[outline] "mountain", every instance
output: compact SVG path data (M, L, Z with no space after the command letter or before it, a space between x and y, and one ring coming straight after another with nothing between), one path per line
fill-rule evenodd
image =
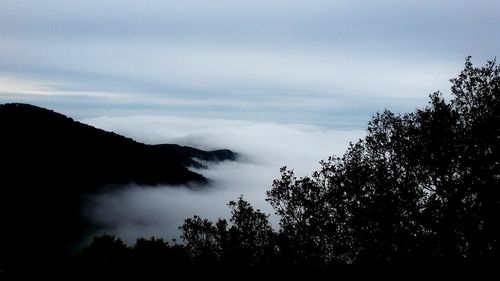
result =
M15 260L23 260L29 256L41 254L45 251L60 253L79 238L87 226L81 216L82 196L99 190L104 186L117 188L121 185L131 183L143 185L167 184L171 185L192 184L205 184L209 181L203 176L188 169L188 167L202 168L206 166L200 162L236 160L237 154L229 150L204 151L195 148L171 144L148 145L117 134L92 127L50 110L26 104L2 104L0 108L0 220L2 224L0 235L0 271L3 265ZM46 245L43 249L31 249L35 246Z
M16 180L27 181L35 183L46 182L61 182L82 185L122 184L132 182L140 184L182 184L190 182L207 182L204 177L187 169L186 166L200 167L204 166L193 158L197 158L207 161L235 160L236 154L228 150L204 151L194 148L176 145L147 145L114 133L95 128L75 121L61 114L45 109L25 104L5 104L0 106L0 131L2 135L0 142L0 152L2 156L5 171L10 175L17 175Z
M199 161L210 162L218 162L228 160L235 161L237 158L237 154L227 149L223 149L210 151L206 151L187 146L183 146L175 144L160 144L156 145L153 145L153 149L155 149L159 152L163 151L167 152L175 158L179 160L179 163L183 164L184 166L198 168L208 168L203 164Z

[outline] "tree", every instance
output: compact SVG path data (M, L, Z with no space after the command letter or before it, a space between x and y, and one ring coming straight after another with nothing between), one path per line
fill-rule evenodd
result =
M268 220L269 215L262 213L259 209L255 209L246 201L240 196L237 201L230 201L228 204L231 210L231 216L230 221L232 225L229 230L229 252L233 252L230 254L237 257L241 263L251 266L257 266L265 263L267 259L271 258L275 250L275 234Z
M228 204L231 210L230 226L225 219L218 219L216 223L198 216L186 219L180 229L188 251L194 262L206 266L210 263L213 267L222 267L219 273L226 274L246 272L247 276L252 276L258 279L263 267L267 267L269 262L274 258L276 250L275 234L268 220L268 216L259 210L254 208L240 196L237 201L230 201Z
M204 263L214 262L219 258L220 248L219 239L217 239L218 230L211 221L207 219L203 219L196 215L185 220L183 225L178 228L182 231L181 238L186 242L186 246L191 256L196 259Z
M428 106L411 113L397 115L387 110L376 114L369 123L366 137L351 145L342 157L333 157L321 162L321 169L309 177L296 178L292 171L282 168L280 179L274 181L267 200L281 218L281 234L287 242L288 250L296 256L295 261L308 259L326 264L337 263L382 263L391 264L405 261L434 262L450 262L488 260L498 257L500 232L500 83L499 68L493 60L480 68L473 67L469 57L461 74L451 81L453 98L448 103L439 92L432 94Z
M113 235L104 234L104 235L98 237L94 237L92 243L81 251L74 262L72 270L72 279L97 279L101 278L110 279L121 279L125 278L130 274L131 270L129 266L131 249L124 244L122 240Z

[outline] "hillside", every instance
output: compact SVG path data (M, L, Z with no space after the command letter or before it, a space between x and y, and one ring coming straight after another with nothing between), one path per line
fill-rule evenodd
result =
M174 145L146 145L120 135L111 132L107 132L75 121L61 114L45 109L25 104L6 104L0 106L0 131L2 135L0 142L0 152L2 156L3 170L17 181L26 181L35 183L46 182L70 182L77 185L86 184L120 184L132 182L140 184L181 184L191 182L207 182L204 177L187 169L185 166L201 167L202 165L192 158L197 158L208 161L235 160L236 154L228 150L222 150L209 152L189 147Z
M50 110L26 104L0 104L0 219L2 223L2 232L0 236L0 270L3 263L15 260L23 260L28 251L28 256L40 254L46 251L61 253L66 246L78 240L87 226L80 213L81 209L82 195L98 191L104 186L117 188L121 185L131 183L145 185L167 184L171 185L190 184L204 184L209 181L203 176L188 169L189 166L199 168L205 167L198 160L211 161L236 160L236 154L229 150L205 151L194 148L170 144L156 145L147 145L114 133L92 127ZM36 244L38 248L34 251L30 248Z

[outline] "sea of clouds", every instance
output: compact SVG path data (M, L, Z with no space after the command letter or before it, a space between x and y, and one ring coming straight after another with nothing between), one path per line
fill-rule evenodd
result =
M132 243L139 237L162 237L168 240L178 238L180 234L178 228L186 218L196 215L214 220L220 217L229 218L230 211L226 204L241 195L256 208L271 215L270 220L275 228L279 228L279 219L275 216L272 208L265 200L265 192L271 188L272 181L280 176L279 167L286 166L300 176L309 175L319 167L319 161L333 155L341 155L348 146L350 141L354 142L363 137L365 130L343 130L327 129L310 125L305 125L218 119L160 116L134 116L130 117L102 117L82 120L83 122L99 128L116 132L148 144L171 143L186 145L208 150L227 148L239 153L240 157L238 161L226 161L214 164L209 162L207 169L197 171L213 181L209 186L137 186L131 185L103 192L87 200L84 213L93 224L99 228L91 234L113 233L128 243Z

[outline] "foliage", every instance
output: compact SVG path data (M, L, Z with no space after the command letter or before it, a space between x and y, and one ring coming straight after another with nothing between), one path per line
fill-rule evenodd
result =
M366 263L393 263L408 260L422 262L436 261L457 262L491 261L498 258L500 235L499 227L500 203L500 101L500 69L493 61L480 68L474 68L467 57L465 68L457 78L451 80L453 99L448 103L439 92L431 95L429 105L412 113L397 115L389 111L376 114L369 123L366 138L351 145L343 157L332 157L321 163L322 167L310 177L296 178L291 170L282 169L281 178L274 182L267 199L281 218L282 235L297 245L292 246L300 256L319 256L323 262Z
M251 205L240 196L237 201L230 201L228 204L231 210L230 227L226 219L220 219L215 223L195 215L191 218L186 219L183 225L178 228L183 232L181 236L186 243L186 247L195 263L209 264L213 265L217 263L222 264L226 271L246 271L250 274L259 274L260 267L268 262L273 258L275 250L274 232L268 220L268 215L266 215L259 210L255 210Z

